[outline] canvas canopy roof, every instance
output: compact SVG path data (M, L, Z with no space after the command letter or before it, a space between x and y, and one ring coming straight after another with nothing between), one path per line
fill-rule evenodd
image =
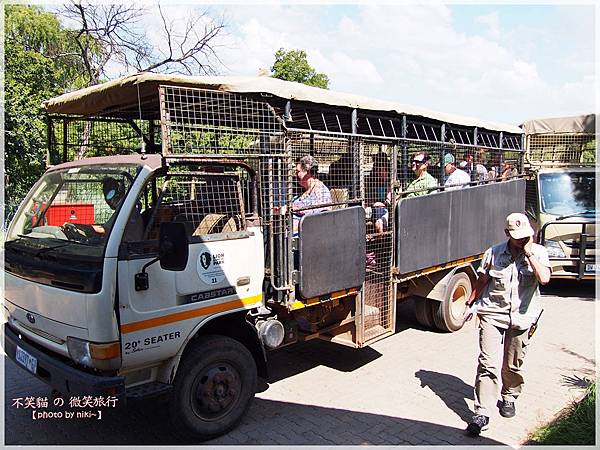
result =
M473 118L435 112L412 106L369 98L352 94L341 93L281 80L266 76L254 77L164 75L152 73L140 73L120 78L101 84L62 95L44 102L43 106L48 113L93 116L109 115L113 112L126 110L137 111L139 102L143 113L152 107L155 112L158 106L158 85L171 85L201 88L248 94L267 94L287 100L292 100L374 111L390 112L428 118L451 124L483 128L488 130L522 134L522 130L514 125L484 121Z
M524 122L521 126L527 135L532 134L547 134L570 133L576 133L595 134L595 114L587 114L585 115L553 118L535 119Z

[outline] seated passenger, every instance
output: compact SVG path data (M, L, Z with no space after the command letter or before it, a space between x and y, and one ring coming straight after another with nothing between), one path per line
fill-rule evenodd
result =
M505 161L503 164L502 171L500 176L502 180L506 180L516 176L518 175L518 172L516 168L509 162Z
M484 156L484 149L480 149L478 153L481 162L474 163L474 158L472 153L468 153L463 161L459 164L459 168L465 172L476 181L483 182L487 180L488 176L488 171L486 167L482 164L481 160Z
M391 192L390 171L390 165L388 157L383 153L378 153L373 158L373 167L370 175L365 178L365 204L371 208L371 215L377 233L383 232L388 225L389 217L387 206L391 205L392 196Z
M124 199L126 191L124 184L111 177L106 177L103 181L102 189L105 202L114 211L109 219L103 225L92 225L94 231L102 235L107 235L112 228L117 217L117 208ZM142 217L139 209L139 205L136 205L130 216L126 226L123 241L134 241L142 239L144 228Z
M102 184L102 190L105 202L113 212L108 220L103 225L94 225L94 231L101 234L108 233L112 227L117 215L116 210L123 199L124 198L125 190L123 183L119 183L115 178L109 177L104 177Z
M352 153L345 153L337 160L332 163L329 168L329 176L327 180L327 184L330 189L349 189L352 184L352 175L354 164L354 159Z
M488 181L488 170L486 166L486 162L487 158L485 148L479 148L477 155L477 162L475 168L476 175L475 180L481 183Z
M468 173L456 167L453 157L451 161L450 159L445 159L445 164L444 168L446 175L448 175L444 185L446 188L446 190L453 190L468 186L471 181L471 179Z
M447 164L450 162L454 163L455 161L455 155L449 152L444 155L441 165L442 168L445 168L446 164ZM444 179L444 183L447 180L448 176L447 174L444 174L443 181Z
M318 162L312 155L306 155L298 160L296 167L296 174L299 184L304 188L304 192L293 200L291 206L293 217L293 232L297 233L300 220L304 215L308 215L330 210L331 206L321 208L303 209L314 205L333 203L328 187L316 177L318 172ZM285 214L285 207L282 212Z
M425 152L420 152L414 156L411 167L417 178L409 184L406 189L408 191L420 191L418 192L409 192L405 197L407 198L421 196L429 194L433 192L430 188L434 188L438 186L437 180L427 172L428 167L430 163L430 156Z

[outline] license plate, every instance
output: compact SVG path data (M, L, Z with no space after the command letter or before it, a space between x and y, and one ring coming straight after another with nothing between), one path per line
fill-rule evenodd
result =
M17 345L16 354L16 360L29 371L35 375L37 368L37 359L21 348Z
M599 265L597 264L586 264L585 267L585 271L588 272L598 272L599 270Z

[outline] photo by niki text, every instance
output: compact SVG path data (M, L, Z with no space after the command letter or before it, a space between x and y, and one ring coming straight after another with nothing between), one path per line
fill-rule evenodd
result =
M72 396L67 400L61 397L55 397L48 399L48 397L18 397L12 399L12 407L31 411L31 416L33 420L55 419L83 419L102 420L102 409L115 408L117 405L118 398L111 396ZM58 409L63 407L69 409Z

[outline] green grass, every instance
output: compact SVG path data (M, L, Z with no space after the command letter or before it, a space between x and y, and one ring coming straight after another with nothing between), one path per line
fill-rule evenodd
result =
M571 408L550 424L535 431L530 438L528 444L537 445L595 445L595 410L596 384L594 381L587 389L586 395L579 403L575 403Z

